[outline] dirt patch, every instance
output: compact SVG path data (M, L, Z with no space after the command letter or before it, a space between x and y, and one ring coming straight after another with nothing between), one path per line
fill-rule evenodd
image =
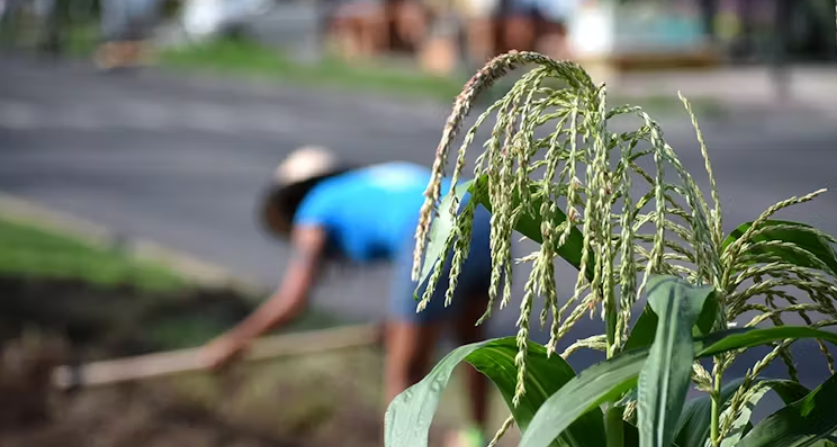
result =
M179 292L153 293L130 288L95 288L79 282L0 277L0 342L4 351L0 364L0 394L4 399L0 411L0 444L4 447L140 447L192 446L197 447L380 446L382 411L380 404L380 354L373 348L244 366L220 376L202 373L94 389L58 392L46 386L53 367L67 362L111 358L197 345L243 318L253 306L231 291L192 290Z
M242 297L230 291L194 289L180 291L152 292L135 288L129 285L113 288L92 286L84 282L67 280L50 280L10 277L0 277L0 288L4 294L0 307L0 342L15 338L27 327L36 327L65 337L76 355L83 356L85 360L135 355L166 349L197 345L243 318L253 307Z

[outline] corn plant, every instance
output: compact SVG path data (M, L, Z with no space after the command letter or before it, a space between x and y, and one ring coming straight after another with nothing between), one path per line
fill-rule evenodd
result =
M799 384L789 345L800 339L816 339L830 368L833 362L824 343L837 343L837 335L823 329L837 323L837 258L834 238L811 226L773 218L782 209L814 199L822 190L780 202L728 234L723 232L721 203L703 137L688 101L680 96L695 128L710 185L708 198L665 140L661 126L638 106L609 107L605 85L596 85L579 65L534 53L513 51L495 58L473 76L455 102L441 138L416 233L414 279L429 282L425 294L416 300L420 312L438 284L447 253L454 249L447 300L451 299L460 268L465 259L475 206L485 206L491 213L492 274L488 308L479 323L490 317L494 308L511 305L511 274L514 263L532 264L519 304L518 335L461 346L446 356L424 379L391 401L385 418L386 447L426 447L428 430L442 391L456 365L464 360L489 377L503 395L511 414L490 443L493 447L515 423L522 433L520 447L574 446L735 447L834 445L828 438L837 428L837 411L827 400L837 398L835 375L812 391ZM507 72L525 65L534 66L466 132L456 155L450 191L440 191L451 149L476 98ZM723 383L723 371L748 348L770 344L774 348L740 378ZM479 127L494 115L495 123L469 181L460 181L467 152ZM558 355L558 342L587 314L601 318L602 334L575 342ZM751 409L769 389L779 394L787 405L755 426L750 421ZM561 258L578 271L572 294L559 298L555 276L555 259ZM577 374L565 359L581 348L603 351L607 359ZM535 318L551 331L545 346L529 340L534 300L543 300L544 310ZM512 259L510 247L514 231L540 244L538 250L518 260ZM764 368L778 358L787 365L789 380L763 378ZM637 119L637 130L619 133L611 129L616 118ZM784 324L788 313L801 316L805 326ZM700 398L686 401L690 385L706 393ZM632 311L641 296L648 302L634 321ZM730 327L746 313L757 314L737 328ZM699 359L712 359L712 369L702 367Z

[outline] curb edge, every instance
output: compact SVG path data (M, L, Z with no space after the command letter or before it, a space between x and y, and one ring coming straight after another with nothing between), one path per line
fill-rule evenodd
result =
M79 239L88 244L98 248L117 248L134 260L157 263L171 270L198 286L231 290L248 296L265 294L267 289L254 279L241 276L223 267L198 258L188 253L168 248L148 239L121 234L115 230L68 213L56 210L22 197L0 191L0 217L12 222L30 225L46 231L54 232Z

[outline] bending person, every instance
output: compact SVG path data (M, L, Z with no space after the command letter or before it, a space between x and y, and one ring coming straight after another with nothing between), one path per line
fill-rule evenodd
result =
M482 328L475 323L486 309L491 272L490 257L490 215L482 206L476 209L469 254L463 266L451 306L444 307L451 255L429 306L417 313L414 295L417 285L411 278L415 230L431 172L422 166L398 162L355 168L342 168L328 150L316 147L304 147L294 152L277 168L275 182L264 208L267 225L276 235L290 239L293 255L283 281L272 297L238 325L205 346L204 353L208 367L217 368L226 364L247 348L255 338L300 316L308 305L309 293L316 284L323 264L340 260L363 264L384 260L392 262L395 268L386 321L385 344L385 395L388 402L424 377L434 362L433 351L442 329L451 325L460 345L483 340ZM459 445L482 447L485 433L487 380L469 365L466 373L473 425L455 433ZM451 180L445 180L443 188L449 187Z

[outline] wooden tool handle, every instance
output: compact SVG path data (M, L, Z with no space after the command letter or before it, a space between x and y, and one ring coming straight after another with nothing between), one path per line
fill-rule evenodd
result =
M199 357L200 347L152 354L94 362L78 366L62 366L55 369L52 380L54 386L62 389L97 386L144 379L201 370L205 368ZM243 360L248 361L261 360L286 356L300 355L377 344L382 338L382 327L378 325L360 325L266 337L256 340L248 351Z

